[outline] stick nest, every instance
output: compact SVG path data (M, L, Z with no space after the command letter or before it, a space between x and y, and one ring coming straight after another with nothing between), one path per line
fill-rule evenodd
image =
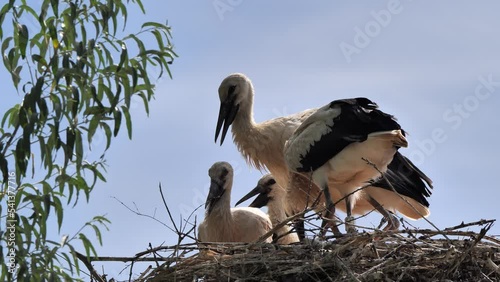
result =
M315 239L292 245L259 244L220 244L204 245L188 244L169 247L161 247L162 251L170 252L170 257L162 257L165 262L135 281L253 281L500 281L500 239L485 235L495 220L482 220L474 223L463 224L443 230L427 230L409 229L393 232L364 232L339 238L322 241ZM479 232L461 230L481 226ZM155 249L156 257L160 249Z

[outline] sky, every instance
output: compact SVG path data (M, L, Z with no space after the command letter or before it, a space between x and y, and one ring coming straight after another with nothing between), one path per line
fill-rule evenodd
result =
M83 202L65 214L65 225L58 236L75 233L84 222L96 215L105 215L113 222L103 235L104 245L97 248L100 256L131 256L147 249L150 242L153 246L176 244L177 236L163 225L149 218L138 216L128 210L119 201L170 225L158 188L161 181L167 203L177 223L205 202L209 184L208 169L215 161L229 161L236 170L231 200L233 204L255 186L262 173L248 166L229 137L222 146L213 142L219 107L218 86L227 75L238 71L249 76L255 87L254 117L257 122L321 106L336 99L364 96L376 102L383 110L396 116L409 135L409 148L400 150L434 181L434 190L429 200L431 213L428 219L440 228L483 219L498 219L500 214L498 202L500 195L497 178L500 151L498 147L500 120L493 115L500 104L500 19L497 14L500 4L495 1L470 2L466 1L448 1L430 2L406 0L362 1L330 1L312 2L221 0L199 2L166 0L162 1L145 1L147 16L141 15L137 9L129 10L130 27L149 21L168 22L173 30L173 43L179 56L171 67L173 79L166 77L158 81L154 100L151 104L149 117L144 114L139 101L133 102L133 139L129 140L124 131L113 142L107 154L107 182L98 185L87 205ZM108 277L128 278L128 270L119 274L125 265L121 263L103 265ZM357 222L369 226L376 226L381 218L377 213ZM19 96L5 93L2 107L19 102ZM411 223L420 228L432 228L425 220ZM489 235L500 235L500 224L496 223ZM195 212L198 222L202 220L204 211L202 207ZM146 268L147 264L134 266L134 272L139 273ZM11 81L5 75L0 81Z

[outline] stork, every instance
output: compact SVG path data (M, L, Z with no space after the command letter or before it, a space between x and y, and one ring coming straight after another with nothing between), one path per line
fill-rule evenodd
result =
M422 217L426 217L430 215L429 207L429 203L426 198L431 196L432 180L419 169L407 158L398 151L389 165L384 178L380 178L371 182L369 186L365 187L363 190L367 196L372 198L383 206L387 210L393 213L399 212L412 220L416 220ZM385 229L397 229L399 225L398 221L393 220ZM355 208L354 214L360 212L355 210L364 208L361 206ZM397 192L397 194L392 191L393 187ZM384 217L388 219L393 218L393 216L389 217Z
M240 242L249 243L257 241L260 237L268 232L272 229L272 224L268 216L258 208L247 207L235 208L230 208L230 197L233 179L233 168L228 162L217 162L213 164L208 173L211 180L211 184L205 206L205 220L198 225L198 239L202 242ZM273 238L269 237L264 241L271 242Z
M285 145L285 158L288 168L294 172L307 174L311 173L312 180L323 190L327 206L327 218L334 218L335 207L330 194L330 189L336 189L345 197L347 218L346 223L349 232L353 232L352 223L352 210L358 197L362 195L358 189L364 186L374 179L380 178L380 173L373 167L367 165L366 159L372 162L380 171L385 172L398 148L407 147L408 143L400 126L394 117L379 110L377 104L366 98L356 98L350 99L336 100L320 108L306 119L296 130ZM369 198L370 202L378 210L386 216L386 211L373 198ZM328 223L333 229L335 233L340 233L335 225ZM333 183L333 187L329 187L329 183Z
M284 157L284 145L301 123L318 109L311 109L287 116L271 119L257 124L253 117L253 108L254 88L249 78L243 74L237 73L228 76L222 81L218 90L220 102L220 107L215 136L215 142L220 135L220 145L224 142L228 129L232 125L231 129L234 141L238 149L248 163L260 170L267 169L275 178L278 184L287 189L287 209L297 213L307 206L307 200L315 197L308 197L307 192L317 190L314 186L310 191L308 187L309 180L305 177L293 173L289 174ZM388 209L400 207L407 204L394 193L396 202L386 202L383 206ZM362 206L372 206L366 199L362 198L356 202ZM289 188L290 180L299 180L297 182L307 186L293 185ZM345 207L340 204L336 208L345 211ZM408 185L407 189L414 189ZM414 192L420 194L420 190Z
M393 230L399 228L399 221L395 219L393 214L399 212L407 218L414 220L430 215L429 207L429 203L426 198L431 195L432 181L409 160L397 151L392 161L389 165L385 175L390 184L382 177L377 180L373 180L366 186L362 188L362 198L358 199L352 211L352 214L359 215L363 215L372 211L375 207L369 202L376 202L389 212L381 212L388 223L384 230ZM290 177L289 189L286 198L287 207L311 207L316 200L318 200L316 211L326 208L324 198L320 197L321 190L318 186L311 182L310 178L301 174L293 173ZM345 212L346 208L345 201L339 201L343 198L339 191L335 189L330 190L332 200L336 203L336 208ZM287 214L293 214L293 210L286 209ZM303 239L303 236L298 229L299 236ZM396 194L392 189L396 189ZM370 200L372 197L375 201Z
M235 204L237 205L256 195L258 195L253 202L249 205L251 207L260 208L264 206L268 206L268 214L274 227L286 220L287 216L285 210L286 190L279 185L271 174L266 174L258 182L257 186ZM299 238L297 233L291 231L291 228L287 225L286 225L276 230L277 239L277 243L284 245L299 242Z

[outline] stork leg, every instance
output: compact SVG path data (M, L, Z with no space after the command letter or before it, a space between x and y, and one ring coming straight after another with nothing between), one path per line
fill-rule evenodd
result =
M347 215L345 221L346 232L350 234L357 233L357 231L355 227L354 228L355 222L355 220L353 216L352 215L353 204L351 195L347 196L346 196L345 200L346 204L346 213Z
M326 211L325 216L322 223L322 228L320 234L321 237L324 237L326 233L326 229L329 227L336 236L341 236L342 234L338 228L338 222L335 217L335 206L332 200L329 189L327 185L326 184L323 188L323 192L325 197L326 207Z
M389 211L390 212L388 212L391 218L393 219L393 223L396 223L396 227L392 228L393 229L388 229L388 226L385 226L387 227L383 229L386 230L395 230L399 229L400 224L399 220L393 213ZM381 229L388 221L386 217L382 217L382 218L378 227L376 228Z
M399 222L395 216L382 207L382 205L372 197L369 195L367 195L367 199L370 204L380 213L382 214L387 223L386 227L384 229L385 231L390 230L397 230L399 227ZM384 224L381 221L381 224L379 227Z
M295 230L298 236L300 241L302 242L305 238L305 233L304 218L302 215L301 217L296 220L295 219L294 226Z

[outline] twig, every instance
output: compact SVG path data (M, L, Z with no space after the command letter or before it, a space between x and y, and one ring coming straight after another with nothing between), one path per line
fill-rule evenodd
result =
M117 201L126 208L130 211L139 216L141 216L149 218L161 224L173 232L175 232L172 228L158 219L152 216L145 214L142 213L138 211L137 207L136 206L137 211L132 209L124 203L117 198L113 196L111 198L115 199Z
M175 261L174 259L161 257L144 257L140 258L136 257L118 257L104 256L100 256L98 257L94 257L90 258L90 261L95 262L93 261L98 261L119 262L152 262L163 261L168 262Z
M137 281L139 281L144 278L147 273L151 270L152 270L152 266L150 265L149 265L146 270L143 271L136 280Z
M454 265L446 272L448 275L455 272L462 263L469 255L471 251L481 240L486 234L492 226L493 222L490 223L485 226L487 227L482 228L472 244L463 251L461 256L456 258Z
M87 257L80 253L75 251L75 254L79 260L83 262L83 263L87 268L90 272L92 277L95 279L99 282L106 282L97 272L93 267L91 263L87 260Z
M443 231L442 231L434 224L423 215L410 203L396 191L392 184L382 171L380 171L376 165L369 160L365 158L361 159L368 163L367 164L371 166L380 173L383 178L389 185L393 192L395 193L404 201L415 211L427 222L443 235L447 240L451 241L446 235Z
M305 215L304 214L312 210L312 208L306 208L308 209L304 209L303 211L296 214L287 218L278 224L276 225L270 230L263 235L259 237L259 239L255 242L256 244L264 242L266 239L273 235L276 231L284 226L291 221L301 217Z
M378 269L379 269L383 268L381 267L393 261L393 259L391 258L386 258L388 259L383 259L381 263L374 266L370 268L361 274L360 273L359 278L363 280L363 279L367 278L367 276L374 272Z
M494 223L497 220L493 219L494 220L488 220L482 219L480 220L475 222L467 223L467 224L462 221L462 223L458 225L451 227L445 228L444 231L460 229L471 226L482 226L482 225Z
M174 221L171 213L169 209L165 199L164 196L162 189L161 183L159 183L159 190L165 207L167 211L169 217L175 229L175 232L178 234L180 234L179 230L176 225Z

